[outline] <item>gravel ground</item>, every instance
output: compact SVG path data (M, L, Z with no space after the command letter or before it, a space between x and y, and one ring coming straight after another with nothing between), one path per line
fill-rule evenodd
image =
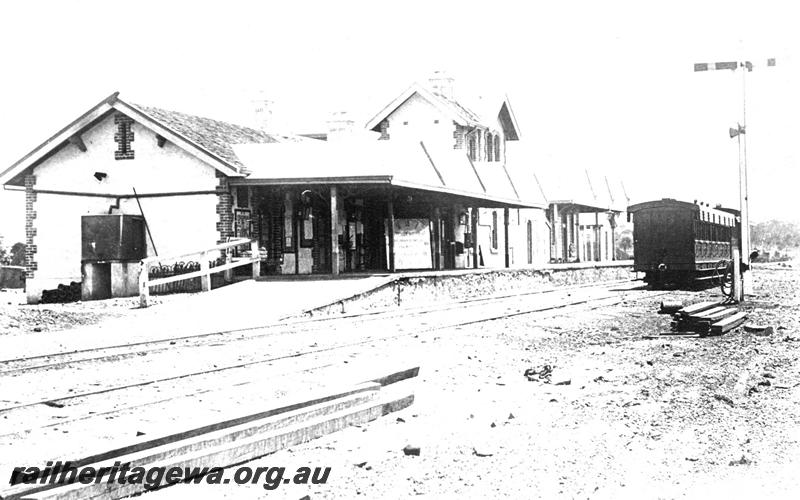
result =
M331 466L327 485L286 485L268 493L260 484L242 486L178 485L148 495L179 498L303 498L402 498L423 495L435 498L761 498L796 498L800 480L795 471L800 461L800 332L799 271L788 267L765 266L755 269L756 298L741 306L750 312L750 322L775 326L774 335L760 336L737 329L721 337L693 338L672 335L650 336L670 332L670 317L657 314L659 299L638 300L566 316L525 316L418 338L426 352L416 389L416 402L411 407L360 428L355 427L252 462L253 467ZM700 292L670 292L663 297L691 302L721 297L715 290ZM524 376L525 369L553 365L549 382ZM420 446L420 456L405 456L401 449L407 445Z
M298 465L332 467L327 485L286 485L268 493L260 484L244 486L178 485L148 495L181 498L303 498L401 498L424 495L435 498L630 498L754 498L796 498L800 480L795 471L800 461L800 313L800 271L790 267L771 265L755 268L756 297L741 306L750 313L750 322L774 326L774 335L761 336L738 329L722 337L696 338L668 334L671 318L657 313L659 299L633 300L613 306L564 315L530 315L421 336L396 358L402 359L411 351L423 353L414 406L365 426L352 428L247 464L255 467L284 466L290 471ZM22 293L6 291L0 294L0 333L11 331L39 332L136 318L135 299L56 305L24 306ZM721 298L716 289L703 292L669 292L661 298L692 302ZM527 380L524 371L552 365L550 378ZM420 446L420 456L405 456L401 450L407 445ZM164 300L189 300L184 296Z
M84 302L75 302L60 304L45 304L29 305L25 303L25 294L23 290L13 289L1 289L0 294L0 335L11 333L33 333L66 330L83 326L100 324L108 320L136 314L135 310L138 306L138 297ZM154 297L154 304L170 301L182 300L190 294L184 294L166 297Z

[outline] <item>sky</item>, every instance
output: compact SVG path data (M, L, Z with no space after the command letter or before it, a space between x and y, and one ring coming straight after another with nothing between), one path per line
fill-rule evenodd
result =
M403 1L399 2L351 1L151 1L121 2L64 0L3 2L0 11L0 168L4 169L112 92L133 102L232 120L257 92L273 101L274 122L287 132L300 131L336 110L378 110L414 81L423 81L435 70L447 71L460 87L507 92L522 134L516 153L538 177L578 176L586 169L623 180L632 203L665 197L738 207L738 146L727 130L742 121L746 103L748 177L751 220L800 220L794 201L800 158L794 145L800 138L800 36L791 2L675 1L664 4L636 1ZM0 233L7 243L24 240L24 200L20 193L0 190ZM745 75L745 96L741 71L693 72L694 62L751 61L755 69ZM776 58L776 67L766 67L767 58Z

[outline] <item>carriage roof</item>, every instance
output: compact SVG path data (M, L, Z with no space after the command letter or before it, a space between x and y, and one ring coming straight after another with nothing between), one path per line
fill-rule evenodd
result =
M708 206L696 203L686 202L668 198L635 204L628 207L628 213L635 213L641 210L668 208L688 211L697 212L700 220L716 223L728 226L735 226L737 218L739 214L738 210L723 208L712 208Z

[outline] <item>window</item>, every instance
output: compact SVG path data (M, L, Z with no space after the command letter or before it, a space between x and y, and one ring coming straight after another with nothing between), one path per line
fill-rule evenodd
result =
M497 211L492 211L492 222L491 239L491 243L492 249L497 250L498 248L498 216Z
M493 144L493 139L492 135L488 132L486 134L486 139L487 161L490 161L489 162L493 161L493 155L494 151Z
M494 140L494 153L495 161L501 161L500 150L500 137L499 135L495 135Z
M237 186L236 191L236 206L242 208L249 208L249 188L246 186Z
M469 138L468 145L468 150L469 158L474 161L476 160L476 140L474 136L470 136Z

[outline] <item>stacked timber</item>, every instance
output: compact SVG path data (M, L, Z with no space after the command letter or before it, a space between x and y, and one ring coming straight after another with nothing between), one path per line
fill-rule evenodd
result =
M720 307L720 302L700 302L700 303L689 305L677 311L673 317L674 321L672 325L675 330L684 332L694 330L694 320L697 315L709 310Z
M739 326L745 321L747 314L743 312L739 312L737 308L717 302L702 302L683 308L674 315L673 329L680 332L694 332L704 335L721 335Z

